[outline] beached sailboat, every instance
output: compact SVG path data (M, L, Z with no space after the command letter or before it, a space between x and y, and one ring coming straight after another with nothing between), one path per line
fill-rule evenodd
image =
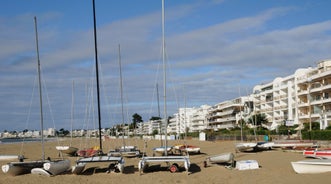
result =
M201 149L200 148L200 147L192 145L179 144L174 146L173 145L173 150L174 148L177 152L178 151L182 154L199 154Z
M77 154L78 148L71 146L73 134L73 128L74 112L74 83L73 81L72 88L72 102L71 119L71 125L70 140L70 144L68 145L56 146L56 149L62 153L72 156L76 156Z
M66 160L68 159L64 160L51 161L44 163L42 168L33 168L31 171L32 174L35 174L49 176L54 176L62 173L69 170L70 168L70 160Z
M153 151L153 155L155 156L156 154L165 155L165 152L167 152L167 155L171 154L172 152L173 147L169 146L158 146L160 147L156 147L152 149Z
M122 173L124 170L124 166L125 160L121 157L117 157L104 155L102 152L102 144L101 125L101 121L100 102L99 81L98 68L98 64L97 43L96 25L95 4L95 0L92 1L93 6L94 34L95 57L96 78L97 86L97 93L98 113L99 137L99 148L98 155L85 158L81 158L76 161L76 165L72 166L72 173L77 174L79 174L83 172L85 167L87 163L98 163L105 162L110 163L109 167L107 172L113 171Z
M310 148L316 146L316 143L312 141L308 140L283 140L279 141L274 141L274 143L273 148L290 149L296 150L295 149L303 151L305 149Z
M326 149L310 148L312 149L306 149L303 151L303 155L307 157L318 158L327 159L331 159L331 150L330 148Z
M0 161L7 160L15 160L19 159L19 155L8 155L10 154L2 155L4 154L0 155Z
M37 19L38 18L34 17L36 36L37 59L38 73L39 89L40 111L40 116L41 134L42 152L42 156L41 160L33 161L26 161L25 162L23 158L20 158L18 162L11 162L7 164L2 166L2 170L3 172L14 176L19 175L30 173L34 168L43 169L45 164L46 164L50 167L47 168L53 168L54 165L56 167L56 172L52 173L49 174L51 175L55 175L63 172L69 169L70 167L70 161L66 160L50 161L50 159L46 160L45 159L44 145L43 124L43 108L42 97L41 76L40 66L39 51L38 40L37 23Z
M165 51L165 46L164 25L165 20L164 11L164 0L162 0L162 54L163 68L163 72L164 78L163 76L164 92L164 115L163 119L165 123L165 143L164 156L145 157L145 156L142 157L138 164L138 168L140 173L146 171L150 163L166 163L171 173L177 172L179 169L179 165L178 163L182 162L187 173L190 167L190 161L189 156L168 156L167 147L167 131L168 121L167 112L166 87L166 72Z
M331 172L331 159L310 159L308 160L304 160L295 162L291 162L292 167L296 173L301 174L315 174L320 173Z
M238 151L242 152L249 151L254 151L257 145L257 142L242 142L235 144L235 148L238 153Z
M210 163L213 164L225 164L230 163L232 166L234 162L234 154L232 153L221 153L223 154L211 155L213 156L208 156L204 162L204 167L207 167Z
M274 144L274 142L270 142L264 141L266 142L258 142L256 146L256 150L260 151L267 150L271 150L273 148Z

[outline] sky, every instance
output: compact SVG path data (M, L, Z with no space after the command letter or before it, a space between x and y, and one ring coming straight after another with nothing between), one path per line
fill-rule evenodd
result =
M199 107L205 104L212 105L252 93L254 85L270 82L276 78L291 75L299 68L315 67L320 60L331 59L331 16L329 12L331 1L319 0L183 0L165 0L166 86L167 116L177 112L180 107ZM39 51L42 83L44 128L53 128L70 130L72 125L74 129L88 129L97 128L97 105L92 0L2 0L0 8L0 101L0 132L4 131L40 130L40 110L37 67L36 36L34 21L35 15L37 20ZM99 68L101 123L103 129L123 122L132 122L132 114L137 113L146 121L153 116L159 116L163 116L164 87L162 57L162 41L161 0L95 0L97 32L97 44Z

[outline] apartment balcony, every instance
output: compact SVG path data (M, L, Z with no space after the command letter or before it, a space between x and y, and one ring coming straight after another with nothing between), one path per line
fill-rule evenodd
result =
M309 106L309 103L307 102L299 101L298 105L299 109L300 107L304 107Z
M236 118L234 117L226 117L228 118L223 118L213 119L208 122L210 124L218 124L230 122L236 122Z
M302 96L303 95L307 96L308 94L308 90L299 90L297 94L297 96Z
M210 125L209 124L208 129L220 130L218 129L230 129L235 127L235 125L231 123L226 123L228 124L220 124Z
M287 105L283 105L281 106L275 106L274 109L275 111L279 110L283 110L287 109L288 106Z

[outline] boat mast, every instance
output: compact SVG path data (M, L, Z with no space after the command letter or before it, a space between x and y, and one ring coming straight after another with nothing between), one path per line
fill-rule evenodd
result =
M165 32L164 34L165 27L165 23L164 0L162 0L162 56L163 66L164 90L164 109L165 133L165 149L164 155L167 156L167 128L168 124L167 111L166 94L167 90L166 89L166 69L165 52Z
M98 65L98 59L97 44L97 40L96 25L96 21L95 4L95 0L93 0L93 13L94 31L94 38L95 54L95 58L96 76L97 90L97 94L98 112L98 116L99 134L99 141L100 149L102 152L102 148L101 131L101 120L100 105L99 82Z
M156 85L157 93L157 97L158 111L158 117L160 118L161 117L160 112L159 97L158 82ZM162 120L159 124L159 128L160 140L160 144L161 142L160 146L162 146L163 141L162 140Z
M74 100L75 102L74 95L74 79L72 82L72 104L71 109L72 107L71 120L71 130L70 139L71 137L70 142L70 146L72 145L73 131L74 114Z
M40 107L40 119L41 131L42 149L42 161L46 160L45 159L44 143L44 139L43 128L44 130L43 123L43 108L42 95L41 78L40 62L39 51L38 36L37 23L37 19L38 18L34 17L35 29L36 47L37 57L38 73L39 89Z
M118 55L119 59L118 57L119 64L120 80L120 86L121 100L121 104L122 120L122 138L124 149L125 149L124 133L124 113L123 98L123 90L122 75L121 60L121 55L120 44L118 47Z

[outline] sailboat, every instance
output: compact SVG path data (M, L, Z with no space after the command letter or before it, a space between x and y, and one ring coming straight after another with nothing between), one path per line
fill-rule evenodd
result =
M70 167L70 161L66 160L50 161L50 159L45 159L44 145L43 124L43 113L42 94L40 64L39 53L38 40L37 23L37 19L38 18L34 17L35 24L36 38L37 58L39 86L40 111L40 118L41 132L42 154L42 158L41 160L33 161L24 161L24 158L20 158L18 162L11 162L7 164L2 166L2 171L13 176L31 173L29 172L39 174L43 173L50 176L51 175L56 175L65 171L69 169ZM32 171L34 170L35 172Z
M56 145L56 149L62 153L64 153L71 156L75 156L77 154L78 148L71 146L72 139L73 135L73 127L74 111L74 80L72 86L73 90L72 91L72 104L71 121L71 126L70 143L69 145L57 146Z
M229 153L225 153L214 155L207 157L205 161L204 162L204 167L206 167L210 164L208 163L217 164L224 164L231 163L232 167L234 164L234 154L230 152Z
M111 150L108 152L108 156L115 156L132 157L137 157L141 155L140 150L136 147L138 146L129 146L125 144L124 135L124 129L122 135L122 140L123 144L122 146L113 150ZM121 59L120 44L118 47L119 57L120 81L121 99L121 103L122 121L122 126L124 123L124 117L123 98L123 87L122 78Z
M308 160L304 160L293 162L291 162L292 167L295 172L299 174L315 174L320 173L331 172L331 159L306 159Z
M87 163L108 162L110 163L109 167L107 172L113 171L118 172L123 172L124 170L124 165L125 161L124 161L123 157L118 157L103 155L102 150L101 119L100 104L99 85L98 64L97 43L96 25L95 4L95 0L93 0L93 8L94 28L94 34L95 54L95 62L96 72L97 92L98 112L99 135L99 140L100 150L98 153L98 155L84 158L81 158L76 161L76 165L72 166L72 173L77 174L79 174L83 172L85 167Z
M307 157L323 159L331 159L331 148L320 149L316 148L309 148L311 149L307 149L303 150L303 155Z
M145 157L144 154L138 164L138 168L140 173L146 171L150 163L158 163L162 162L166 163L171 173L177 172L179 169L179 162L182 162L187 173L190 167L190 161L189 156L168 156L168 154L167 149L164 149L164 156ZM165 148L167 148L167 128L168 124L166 96L166 72L165 51L165 46L164 25L165 20L164 11L164 0L162 0L162 54L163 68L163 72L164 78L163 76L164 92L164 117L163 119L166 126L165 127Z

